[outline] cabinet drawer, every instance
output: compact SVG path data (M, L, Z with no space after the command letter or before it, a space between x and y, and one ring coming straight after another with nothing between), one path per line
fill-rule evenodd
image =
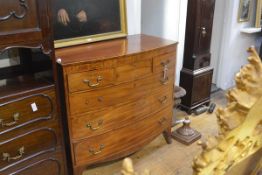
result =
M43 120L47 120L52 118L55 113L55 109L54 104L55 95L53 90L38 94L36 94L29 96L16 99L0 104L0 135L6 132L11 131L17 128L37 122Z
M42 44L43 50L48 51L51 49L47 43L47 38L49 38L49 33L48 31L51 27L48 16L48 1L34 0L10 0L6 1L1 1L0 22L0 34L1 38L0 43L0 50L9 46L37 46Z
M101 135L99 136L93 137L84 141L74 144L75 163L77 166L80 165L93 164L98 162L102 162L108 160L118 158L119 155L124 156L132 153L136 151L143 146L151 141L164 130L171 125L172 113L172 108L167 108L159 113L153 114L149 117L136 123L119 129L106 134Z
M0 170L0 175L63 175L66 173L64 172L63 159L62 152L59 150L55 152L54 151L50 151L50 153L41 155L36 157L32 159L16 165L16 166L7 169L2 172ZM47 170L48 167L48 172Z
M94 91L90 91L82 93L73 94L69 95L70 105L70 112L72 115L101 109L102 108L111 106L125 102L126 102L132 98L133 98L132 93L134 89L134 84L132 83L128 83L130 84L119 85L121 86L116 86L105 89L98 90Z
M162 72L166 70L173 69L175 68L175 61L176 53L174 52L169 53L157 56L156 57L155 59L154 57L153 66L154 73L157 73Z
M107 69L103 70L95 70L86 72L70 74L68 76L68 84L69 92L74 92L84 90L91 90L107 86L114 83L114 70L112 69Z
M50 150L55 150L55 146L56 147L58 142L57 138L57 127L53 129L51 128L44 128L36 129L20 135L16 137L9 140L1 140L0 145L0 157L1 155L0 164L0 172L19 163L21 163L35 157L45 153L50 152Z
M80 116L76 116L71 119L72 135L73 139L81 139L90 137L96 135L102 134L125 125L136 122L136 121L145 117L151 112L151 108L152 96L148 96L150 97L142 98L134 102L115 107L109 107L104 110L95 112L90 112L86 114Z

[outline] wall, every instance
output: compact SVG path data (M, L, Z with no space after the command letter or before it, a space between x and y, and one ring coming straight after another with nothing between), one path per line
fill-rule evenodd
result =
M220 53L217 66L218 71L217 78L216 82L217 86L223 89L227 89L234 86L234 78L236 73L240 70L241 66L246 64L248 55L246 51L248 47L255 44L259 34L249 34L241 33L240 30L242 28L254 26L254 20L255 14L251 14L251 20L248 22L238 23L237 21L238 13L239 1L228 1L226 0L224 8L225 8L224 14L225 18L224 24L220 50L216 51ZM255 12L255 7L253 4L252 8L254 8L253 12Z
M136 34L140 34L141 32L141 0L126 0L127 14L127 18L128 34L131 35Z
M161 37L179 42L177 54L176 78L176 84L179 84L180 70L182 69L183 55L184 49L185 27L186 20L187 4L187 0L142 0L141 23L141 31L142 33Z
M225 8L226 2L228 0L216 0L215 9L214 13L213 26L211 42L211 67L215 68L214 69L212 82L216 84L217 80L218 72L218 65L221 54L220 54L222 38L223 34L223 29L225 21L226 23L227 18L225 18L225 12L226 6Z

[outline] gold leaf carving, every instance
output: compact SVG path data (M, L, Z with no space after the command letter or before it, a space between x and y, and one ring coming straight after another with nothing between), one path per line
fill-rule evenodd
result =
M235 79L236 83L236 87L232 89L227 93L228 105L223 109L221 108L217 110L217 116L219 128L219 135L215 137L209 137L206 142L200 143L203 149L201 154L195 157L193 164L194 174L199 175L223 175L238 163L242 161L249 156L259 151L262 147L262 65L261 60L254 48L249 48L250 55L248 58L249 64L243 67L237 75Z

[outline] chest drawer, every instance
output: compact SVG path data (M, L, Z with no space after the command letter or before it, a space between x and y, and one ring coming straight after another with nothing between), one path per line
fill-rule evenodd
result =
M74 144L75 162L76 165L87 164L101 162L105 161L110 158L115 157L118 155L127 155L138 150L142 146L151 141L160 133L171 124L172 114L172 108L166 108L166 109L134 124L127 126L109 133L94 137L78 143Z
M16 99L0 104L0 135L6 132L13 130L17 128L37 122L43 120L47 120L52 118L55 110L54 103L55 96L54 91L45 91L44 93L31 95L26 97Z
M68 76L68 88L70 93L83 90L92 90L103 87L107 86L114 83L115 78L113 69L107 69L103 70L96 70L85 72L70 74Z
M143 98L134 102L130 102L130 103L119 106L115 106L104 109L106 110L92 112L79 116L77 116L71 119L72 135L73 139L81 139L90 137L104 133L120 127L124 125L136 122L138 120L143 118L148 115L151 111L151 106L152 98L150 95L149 97Z
M125 102L132 98L134 98L131 94L134 89L134 85L133 83L129 83L127 84L121 85L95 91L90 91L82 93L73 94L69 95L70 107L70 112L72 115L76 114L80 114L84 112L92 111L111 106Z
M169 52L171 53L167 53L160 55L156 56L153 61L153 69L154 73L157 73L167 71L171 69L174 70L175 66L175 59L174 59L176 56L176 52Z
M55 146L56 147L58 142L56 132L57 134L57 128L51 129L53 128L39 128L41 129L36 129L23 134L9 140L4 140L6 141L1 140L0 145L0 157L1 155L0 164L0 172L19 163L21 163L35 157L48 152L51 150L55 150Z

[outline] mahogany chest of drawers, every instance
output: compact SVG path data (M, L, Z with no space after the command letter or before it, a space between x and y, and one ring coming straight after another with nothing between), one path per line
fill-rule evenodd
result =
M129 155L151 141L163 132L166 139L170 144L171 123L173 112L173 89L175 69L176 47L176 43L158 38L144 35L134 35L126 38L61 49L56 50L60 81L60 89L63 94L62 102L64 102L64 124L65 132L68 136L67 145L68 154L72 167L72 174L80 175L88 165L99 163L112 160Z

